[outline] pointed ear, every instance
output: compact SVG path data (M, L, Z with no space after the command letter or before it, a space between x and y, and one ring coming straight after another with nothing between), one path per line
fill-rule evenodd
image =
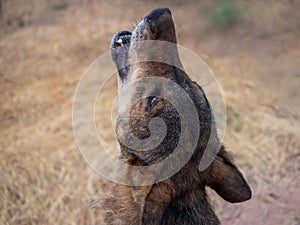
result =
M241 173L235 165L232 158L226 150L224 146L222 145L221 149L217 155L213 163L212 164L211 173L208 181L208 185L213 189L225 200L232 203L241 202L245 201L251 198L251 190L249 186Z

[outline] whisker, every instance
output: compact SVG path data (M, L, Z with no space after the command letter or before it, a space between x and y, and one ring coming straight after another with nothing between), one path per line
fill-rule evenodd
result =
M137 26L133 24L136 22L132 21L131 20L130 25L132 30Z
M138 21L136 16L131 20L134 20L130 22L130 24L132 28L132 30L135 29L136 26L138 25L139 21Z

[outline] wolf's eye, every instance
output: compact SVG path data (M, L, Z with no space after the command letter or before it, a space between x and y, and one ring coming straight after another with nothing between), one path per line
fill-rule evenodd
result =
M150 110L155 104L158 100L159 99L155 96L150 96L148 97L147 106L147 110Z

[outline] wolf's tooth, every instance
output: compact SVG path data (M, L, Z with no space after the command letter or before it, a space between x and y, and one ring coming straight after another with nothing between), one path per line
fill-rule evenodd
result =
M122 46L123 44L123 42L121 38L116 41L116 42Z

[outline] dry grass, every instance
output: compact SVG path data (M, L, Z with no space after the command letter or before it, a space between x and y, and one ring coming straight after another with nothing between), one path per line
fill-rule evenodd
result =
M0 166L0 223L21 225L30 224L95 224L97 215L90 209L91 198L98 196L107 189L105 180L100 177L87 166L76 147L72 131L72 102L76 85L88 65L97 57L107 51L111 36L120 29L131 29L144 14L162 3L143 1L64 1L59 4L57 0L42 6L39 1L15 1L3 3L3 18L0 33L0 118L0 145L1 149ZM187 2L180 1L164 3L172 8L177 27L180 44L189 48L203 57L213 70L225 93L229 120L224 142L236 157L238 163L248 179L254 191L254 200L235 206L230 206L211 193L217 211L224 224L239 224L263 224L299 224L299 206L300 202L299 181L300 148L299 131L300 110L299 105L299 68L300 58L299 19L296 2L288 1L263 3L257 0L251 7L251 12L246 13L241 17L236 25L228 30L214 31L200 16L200 8L210 4L205 1L199 4L192 0ZM108 134L106 138L113 143L113 135ZM110 93L115 89L111 88L107 95L109 100ZM110 127L109 121L101 126ZM140 8L139 13L133 8ZM105 112L109 114L109 106Z

